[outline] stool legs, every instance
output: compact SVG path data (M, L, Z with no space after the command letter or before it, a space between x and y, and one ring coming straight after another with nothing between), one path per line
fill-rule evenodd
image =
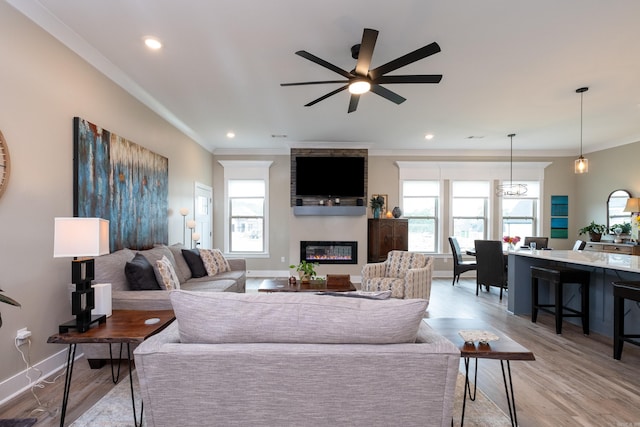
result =
M624 335L624 298L614 296L614 348L613 355L614 359L619 360L621 359L621 356L624 342L621 335Z
M553 280L551 285L555 287L555 324L556 334L561 334L562 327L563 313L563 285L557 281Z
M537 278L532 276L531 280L532 302L532 307L531 312L532 310L531 321L536 324L538 312L538 303L539 305L538 296L538 280Z
M581 301L582 305L581 307L582 321L583 331L584 335L589 335L590 326L589 321L589 289L588 284L583 283L580 287L581 297Z
M540 267L531 267L531 322L536 323L539 310L547 311L555 315L555 327L557 335L562 333L562 323L565 317L581 317L583 333L589 335L589 277L588 273L553 269ZM579 288L581 301L580 302L581 310L579 311L564 305L564 287L568 284L579 284ZM550 288L550 292L554 298L553 303L547 304L540 304L539 297L539 280L548 281Z

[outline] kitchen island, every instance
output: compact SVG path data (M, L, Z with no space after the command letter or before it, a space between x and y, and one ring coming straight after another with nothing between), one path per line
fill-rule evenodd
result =
M508 256L508 311L516 315L531 316L531 266L565 266L589 271L591 275L589 291L590 291L590 330L608 336L613 336L613 291L612 282L623 280L640 280L640 256L613 253L565 250L526 250L511 251ZM564 305L577 309L581 308L578 285L565 288ZM628 302L625 311L625 322L629 325L640 325L640 306ZM548 283L540 282L540 303L549 302L550 289ZM565 319L571 323L580 324L578 319Z

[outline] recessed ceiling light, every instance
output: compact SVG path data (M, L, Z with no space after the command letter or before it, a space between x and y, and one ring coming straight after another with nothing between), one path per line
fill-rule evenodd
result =
M426 140L432 140L434 137L434 135L432 134L426 134L425 137Z
M153 37L145 37L144 40L145 45L149 48L153 50L157 50L161 48L162 44L157 38Z
M230 131L229 132L228 131L226 135L228 139L229 137L230 139L235 137L236 136L234 132Z

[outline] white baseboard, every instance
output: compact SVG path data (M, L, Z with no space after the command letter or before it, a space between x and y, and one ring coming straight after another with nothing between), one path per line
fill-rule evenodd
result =
M48 377L66 367L67 355L67 348L60 351L37 363L29 369L29 372L25 369L0 383L0 405L2 405L31 387L27 374L28 373L35 382ZM83 355L82 354L76 354L76 360ZM38 370L42 371L42 375L38 378ZM58 381L65 381L63 375ZM25 345L25 352L28 347Z

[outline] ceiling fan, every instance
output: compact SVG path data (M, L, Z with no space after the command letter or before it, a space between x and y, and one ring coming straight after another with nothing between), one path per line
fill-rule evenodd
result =
M365 28L361 43L351 47L352 57L357 60L355 69L349 72L303 50L294 53L300 56L345 77L347 80L316 81L292 83L282 83L281 86L290 86L324 84L345 83L345 85L322 96L308 103L306 107L311 106L346 89L351 93L348 113L354 112L357 108L361 94L371 91L380 96L399 105L407 99L380 85L388 84L440 83L443 75L396 75L390 76L386 74L441 51L439 45L434 42L373 69L369 69L378 34L377 30Z

